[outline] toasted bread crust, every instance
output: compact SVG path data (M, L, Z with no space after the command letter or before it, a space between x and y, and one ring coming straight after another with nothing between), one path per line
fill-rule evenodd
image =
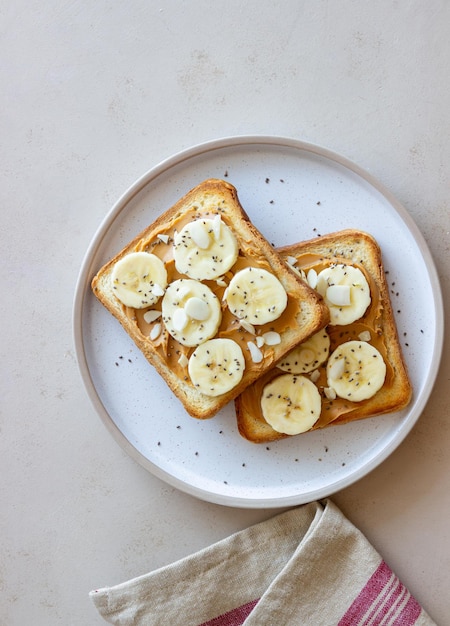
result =
M327 324L329 317L327 308L320 297L290 270L268 242L251 222L239 201L236 189L228 182L216 179L208 179L195 187L139 234L99 270L92 280L92 289L98 299L120 323L150 363L160 374L191 416L200 419L211 417L282 357L296 345ZM241 255L245 256L247 249L252 251L252 263L264 262L281 282L291 299L301 303L296 314L295 327L283 331L281 344L273 347L270 361L261 369L246 368L241 383L229 392L215 397L207 396L194 387L191 382L172 367L150 339L142 333L132 316L114 295L111 283L111 273L116 262L128 253L154 245L158 237L168 226L191 216L217 211L214 207L220 207L222 218L233 231L238 241Z
M383 266L381 250L375 239L367 233L351 229L325 235L315 239L280 248L276 251L284 258L305 255L317 255L326 259L338 258L363 267L374 282L378 291L381 305L379 321L379 326L382 330L384 344L386 352L386 359L392 369L389 384L385 384L378 393L370 399L357 403L352 403L352 410L327 423L320 420L311 430L358 420L399 410L407 406L411 399L412 389L402 353ZM255 443L261 443L279 440L290 436L275 431L262 417L261 411L249 410L248 406L255 406L259 401L264 379L262 379L244 392L247 403L241 395L235 399L236 416L239 432L245 438Z

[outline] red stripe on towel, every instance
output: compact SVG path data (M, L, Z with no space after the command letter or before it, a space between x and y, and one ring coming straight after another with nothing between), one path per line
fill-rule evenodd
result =
M421 607L383 560L379 566L341 620L337 626L376 626L382 623L385 626L413 626L421 612Z
M198 626L241 626L246 619L257 604L258 600L255 600L250 602L201 624Z

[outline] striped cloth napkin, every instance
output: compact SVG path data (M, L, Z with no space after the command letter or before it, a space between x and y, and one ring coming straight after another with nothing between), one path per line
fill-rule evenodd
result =
M367 540L329 499L297 507L237 533L207 548L170 565L118 585L94 590L90 596L96 608L106 621L117 626L325 626L429 626L435 624Z

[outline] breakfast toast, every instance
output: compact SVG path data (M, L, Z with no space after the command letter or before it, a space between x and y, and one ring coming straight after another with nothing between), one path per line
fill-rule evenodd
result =
M235 399L236 416L240 435L255 443L269 442L305 432L399 410L409 403L412 391L400 345L379 246L374 238L368 234L357 230L343 230L276 250L293 270L300 273L314 289L322 295L330 311L330 322L328 326L295 348L273 368L267 372Z
M148 360L160 374L191 416L201 419L211 417L269 369L296 345L324 327L330 318L321 296L300 277L289 269L279 255L251 222L241 205L235 188L225 180L209 179L199 184L140 233L99 270L92 281L92 292L120 323Z

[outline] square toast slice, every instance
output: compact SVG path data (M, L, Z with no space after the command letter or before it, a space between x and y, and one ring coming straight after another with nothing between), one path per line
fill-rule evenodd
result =
M349 229L277 249L280 256L306 276L311 269L318 274L323 269L333 265L352 266L359 268L366 277L370 291L370 303L362 317L347 325L330 324L324 329L330 340L328 358L316 367L303 367L307 371L300 374L313 380L319 390L321 399L320 414L317 420L306 432L399 410L405 407L410 402L412 391L398 336L383 265L381 251L375 239L365 232ZM382 387L369 399L352 401L348 398L336 397L334 391L330 391L327 373L327 360L338 347L349 341L361 341L361 337L380 351L386 366L386 375ZM293 372L292 360L287 357L279 365L268 372L235 399L237 421L240 434L251 442L260 443L275 441L292 435L274 428L264 419L261 404L264 387L286 372ZM297 359L299 346L290 354Z
M328 310L320 296L302 279L288 268L273 247L253 225L241 205L235 187L224 180L208 179L196 186L140 233L97 272L91 283L93 293L119 322L151 364L163 378L191 416L200 419L211 417L269 369L296 345L324 327L329 319ZM270 274L286 296L285 308L274 318L258 324L233 304L228 286L236 276L249 278L249 268L263 277ZM166 284L145 284L143 301L137 305L120 299L119 263L137 253L156 256L166 273ZM238 365L243 370L239 375L229 366L227 372L234 384L229 389L218 383L217 388L206 389L204 379L211 364L205 360L206 349L216 339L227 339L239 346L242 356ZM222 238L230 233L236 247L234 257L221 267L217 251L219 247L229 249L229 242ZM198 319L211 313L212 306L219 321L212 335L210 319L203 325L209 330L207 340L199 333L202 326ZM255 313L256 305L254 294L243 304ZM281 306L276 296L273 302L267 302L267 308ZM183 293L178 302L174 297L175 287ZM195 282L206 287L201 295ZM204 294L209 304L199 303ZM218 376L222 384L225 373L221 371ZM195 287L194 292L184 293ZM266 320L267 312L260 319Z

